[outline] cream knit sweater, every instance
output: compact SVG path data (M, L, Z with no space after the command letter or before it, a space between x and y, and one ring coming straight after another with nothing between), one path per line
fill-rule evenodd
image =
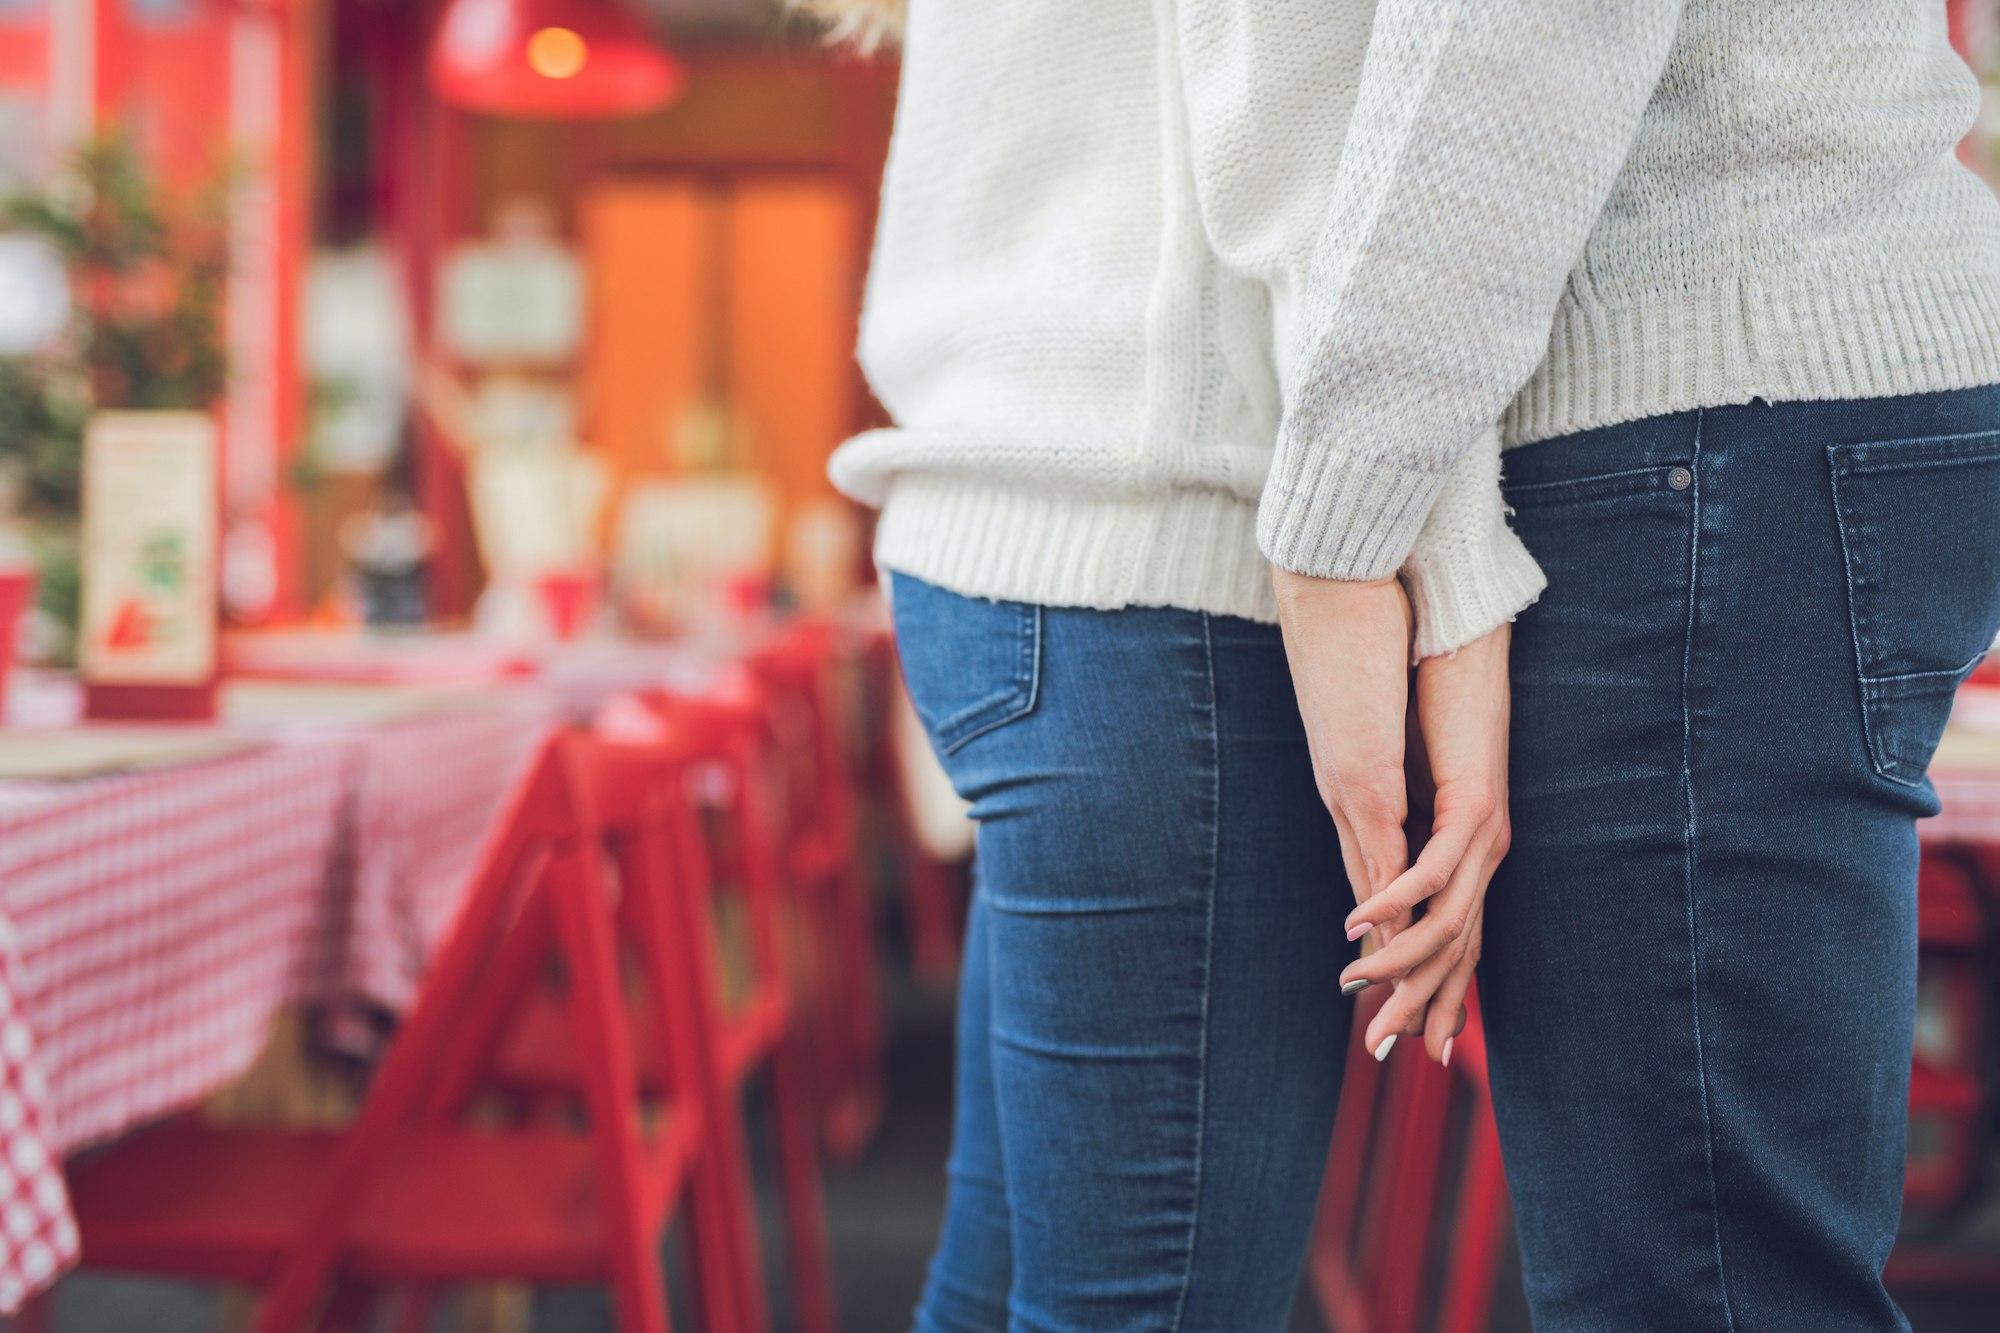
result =
M1891 0L913 0L902 91L862 329L862 364L896 424L843 445L831 473L847 494L885 506L876 549L880 563L973 595L1093 607L1157 604L1272 619L1266 560L1326 578L1370 578L1401 570L1419 610L1418 652L1448 651L1508 618L1538 594L1542 575L1504 523L1496 429L1510 445L1645 415L1744 401L1893 395L2000 381L2000 204L1952 155L1976 110L1975 82L1948 46L1941 4Z

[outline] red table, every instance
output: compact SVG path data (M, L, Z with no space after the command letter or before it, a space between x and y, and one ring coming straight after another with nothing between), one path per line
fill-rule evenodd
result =
M355 737L357 758L342 857L334 869L336 898L347 910L336 928L342 941L323 999L358 1002L399 1013L411 1003L428 959L456 916L485 835L544 732L556 719L556 710L539 690L522 687L492 699L483 707L410 718L374 727Z
M136 773L54 782L0 782L0 1313L9 1312L75 1261L77 1240L61 1179L62 1157L198 1102L242 1075L265 1045L276 1010L293 1001L403 1009L434 943L450 924L484 833L555 709L545 694L526 686L418 698L416 710L335 708L317 721L272 723L264 715L311 713L286 699L238 700L234 729L256 734L255 749L223 758Z
M428 960L463 906L466 880L497 812L549 725L584 719L617 693L666 685L702 688L741 644L566 644L535 663L538 680L496 674L455 682L443 665L407 689L372 687L388 707L371 707L366 685L326 685L305 679L233 684L223 696L226 728L261 741L254 753L136 775L29 785L0 781L0 1313L10 1313L76 1260L76 1231L62 1184L62 1156L193 1104L236 1079L265 1045L275 1011L295 1000L400 1013L412 1002ZM43 678L14 702L14 721L45 727L74 722L74 690Z
M348 747L319 742L278 745L186 767L76 781L0 785L0 1310L10 1311L76 1259L77 1238L60 1175L63 1156L195 1102L243 1073L265 1044L274 1011L314 985L327 910L328 875L350 763Z

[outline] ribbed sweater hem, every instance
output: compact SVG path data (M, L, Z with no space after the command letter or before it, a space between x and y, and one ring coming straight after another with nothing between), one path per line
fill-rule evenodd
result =
M1169 606L1274 623L1277 609L1267 564L1256 546L1256 505L1226 492L1197 491L1119 498L1040 493L951 476L907 473L895 477L877 529L874 555L879 565L967 596L1109 610L1129 606Z
M1413 661L1453 652L1514 618L1544 592L1548 583L1542 569L1503 522L1490 531L1480 553L1486 558L1452 563L1421 552L1414 554L1400 573L1411 600L1414 624Z
M1689 290L1570 293L1557 309L1546 358L1502 417L1502 440L1510 446L1674 412L1739 404L1759 398L1772 402L1862 399L1947 391L2000 382L2000 271L1990 263L1935 267L1877 277L1848 273L1832 277L1808 274L1770 281L1750 276Z
M1869 279L1732 280L1674 293L1602 289L1566 297L1554 321L1548 356L1502 419L1502 443L1513 446L1631 420L1751 401L1819 401L1892 397L2000 383L2000 272L1970 263ZM871 458L835 472L844 489L872 500L886 481L890 491L876 538L877 563L967 595L1074 607L1171 606L1273 622L1277 609L1258 541L1258 506L1234 494L1202 489L1123 497L1046 492L965 471L979 450L928 450L923 462L937 471L906 470L913 459ZM1462 588L1449 588L1435 570L1404 568L1418 582L1420 653L1450 651L1535 597L1539 578L1530 559L1506 554ZM1415 538L1410 525L1436 484L1402 476L1391 491L1402 499L1367 560L1339 562L1373 570ZM1352 541L1288 514L1264 516L1307 547ZM1356 477L1328 489L1337 497Z

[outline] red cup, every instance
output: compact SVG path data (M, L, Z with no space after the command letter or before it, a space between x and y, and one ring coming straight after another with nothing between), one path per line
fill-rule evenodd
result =
M4 724L7 681L12 668L21 618L33 601L36 578L32 570L20 568L0 568L0 724Z
M544 575L536 581L536 587L551 625L560 640L571 640L581 630L595 606L597 581L593 574L567 571Z

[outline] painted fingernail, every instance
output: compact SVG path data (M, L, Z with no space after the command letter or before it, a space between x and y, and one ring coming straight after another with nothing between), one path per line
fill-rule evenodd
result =
M1440 1063L1442 1067L1449 1067L1455 1037L1448 1037L1443 1046Z
M1341 996L1350 997L1365 989L1372 984L1370 980L1363 978L1358 978L1342 985L1340 989Z
M1374 1058L1379 1062L1384 1061L1396 1042L1399 1034L1392 1033L1377 1047L1374 1053Z
M1346 938L1351 942L1359 939L1374 929L1373 923L1364 923L1349 927L1346 933Z

